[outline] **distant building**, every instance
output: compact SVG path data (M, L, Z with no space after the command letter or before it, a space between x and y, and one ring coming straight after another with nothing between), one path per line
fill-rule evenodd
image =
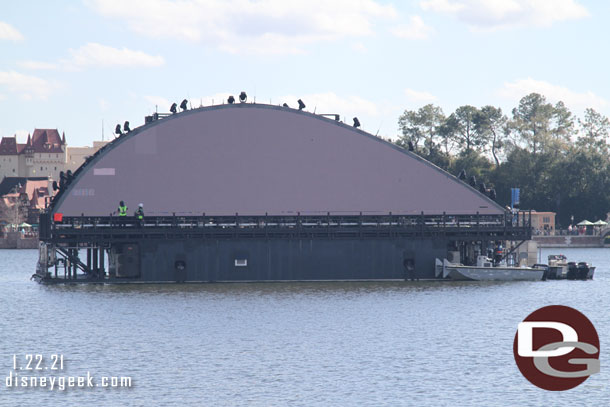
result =
M66 170L70 170L74 172L89 156L91 156L104 146L110 142L108 141L94 141L92 147L87 146L85 147L68 147L68 154L66 166Z
M539 212L532 210L531 213L531 219L533 231L533 235L554 235L556 230L555 223L556 212ZM520 211L519 214L521 216L529 216L529 211Z
M33 135L29 135L26 144L17 143L16 137L3 137L0 143L0 178L9 177L49 177L55 180L59 179L59 172L64 170L66 159L66 144L65 133L61 137L56 129L35 129Z
M5 177L0 183L0 222L4 224L14 224L18 225L24 221L31 224L37 224L39 212L46 207L52 193L51 182L47 177L36 177L32 178L18 177Z
M5 177L44 177L59 181L59 172L70 170L75 171L85 160L88 156L92 155L108 142L93 142L93 147L68 147L64 132L61 137L57 129L35 129L33 134L29 135L26 143L18 143L16 137L3 137L0 143L0 181Z

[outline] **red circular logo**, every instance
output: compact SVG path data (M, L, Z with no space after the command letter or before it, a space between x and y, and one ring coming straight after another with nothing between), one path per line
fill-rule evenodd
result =
M519 369L526 379L535 385L545 390L558 391L568 390L581 384L592 374L599 372L600 366L599 360L600 348L599 339L596 331L590 320L580 312L570 307L558 305L542 307L532 313L520 323L514 339L513 348L514 356Z

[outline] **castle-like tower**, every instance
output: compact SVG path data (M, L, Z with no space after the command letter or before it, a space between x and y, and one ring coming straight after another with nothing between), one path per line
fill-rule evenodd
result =
M28 136L27 142L23 144L17 142L16 136L10 137L3 137L0 143L0 180L5 177L49 177L54 180L58 180L60 171L64 171L67 163L67 145L64 132L61 137L57 129L35 129L33 134Z

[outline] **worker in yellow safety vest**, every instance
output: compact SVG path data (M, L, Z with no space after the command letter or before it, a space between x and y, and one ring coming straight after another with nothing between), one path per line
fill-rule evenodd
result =
M125 201L120 201L120 203L118 209L118 214L120 217L124 217L127 216L127 211L128 209L124 202Z
M118 211L117 210L119 217L119 226L124 228L125 224L125 219L127 215L127 211L128 209L124 202L124 201L121 200L119 204Z
M143 209L143 205L141 202L138 207L138 208L134 214L138 222L139 226L142 226L143 224L144 213Z

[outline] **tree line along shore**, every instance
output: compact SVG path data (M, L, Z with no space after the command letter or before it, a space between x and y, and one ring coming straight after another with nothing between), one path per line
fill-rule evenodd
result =
M456 176L464 170L467 182L475 181L478 189L483 183L487 189L495 188L497 202L502 205L511 205L511 188L521 188L520 204L521 208L556 212L558 227L565 228L583 219L594 220L606 218L610 205L610 159L607 140L610 129L609 119L592 108L586 108L582 117L577 117L560 101L552 105L542 94L531 93L520 100L518 105L508 114L493 106L476 107L468 105L461 106L447 116L439 106L428 104L416 110L405 110L398 120L400 135L395 144L410 150Z

